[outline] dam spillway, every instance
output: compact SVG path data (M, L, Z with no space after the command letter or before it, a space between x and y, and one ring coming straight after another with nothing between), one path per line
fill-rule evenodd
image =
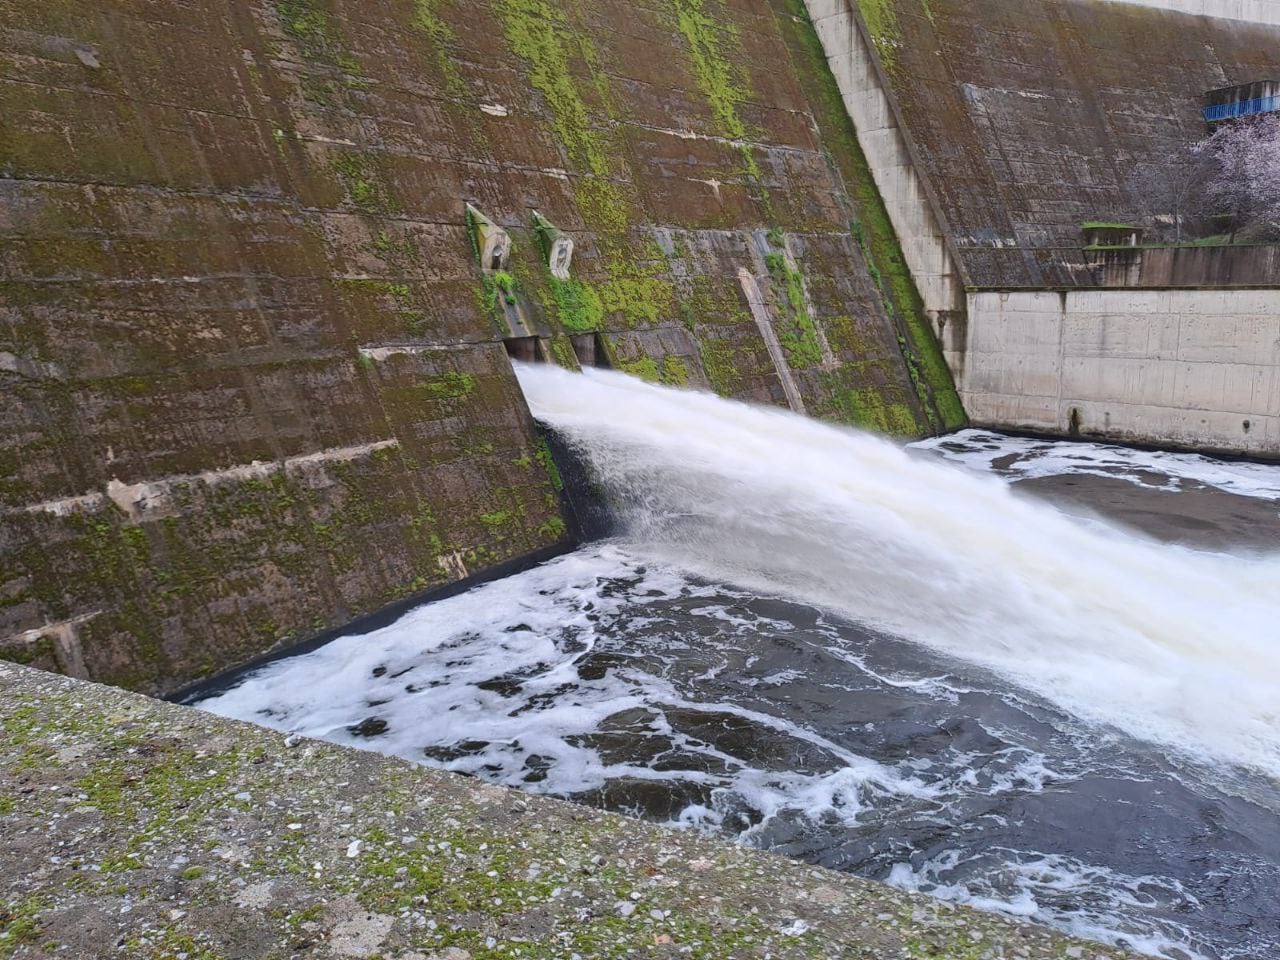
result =
M1268 889L1280 881L1276 651L1267 624L1275 620L1276 557L1167 545L1019 494L994 477L974 475L874 437L700 394L674 391L601 370L575 376L546 366L519 369L533 411L581 455L618 516L619 536L509 579L412 612L394 625L267 668L201 704L217 712L384 752L504 784L705 830L925 892L1039 920L1166 958L1264 956L1279 944ZM1187 461L1167 462L1166 485L1234 487L1269 505L1277 495L1275 469ZM1130 479L1159 470L1159 455L1131 455ZM1084 469L1118 471L1097 449L1077 457Z
M1273 0L119 0L81 4L12 0L0 31L0 535L0 955L477 960L617 956L938 958L1271 958L1276 954L1274 628L1277 472L1194 456L1280 458L1280 246L1244 208L1165 211L1158 187L1233 98L1276 89L1280 33ZM37 673L43 669L161 697L202 684L209 705L292 731L284 734ZM701 830L897 885L897 890L693 836ZM671 394L605 374L522 370L512 360L611 368L691 392ZM720 401L701 391L874 432L912 448ZM955 900L1060 928L1058 934L944 904ZM686 834L584 811L585 803L643 815ZM472 776L469 780L349 749L354 744ZM1104 441L1182 448L1180 456L1105 447ZM941 471L938 456L1014 482ZM579 801L517 797L485 780ZM1002 430L1099 441L1064 446ZM1246 176L1254 201L1277 178ZM295 728L347 744L322 748Z

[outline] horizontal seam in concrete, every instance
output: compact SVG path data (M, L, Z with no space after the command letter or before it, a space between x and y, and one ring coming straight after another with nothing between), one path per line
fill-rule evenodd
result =
M73 497L62 498L5 510L4 514L48 512L60 516L81 506L90 507L104 505L107 500L114 502L126 514L136 517L139 505L153 498L166 495L174 486L186 483L202 483L213 485L230 480L254 479L301 466L334 462L348 462L381 450L399 446L399 440L393 438L365 444L323 450L272 461L259 461L192 474L176 474L127 484L115 479L109 482L105 493L96 491Z

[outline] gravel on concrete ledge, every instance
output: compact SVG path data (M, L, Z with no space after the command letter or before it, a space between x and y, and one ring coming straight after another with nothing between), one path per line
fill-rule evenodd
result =
M747 848L506 789L358 751L294 737L111 689L0 663L0 957L281 958L382 958L386 960L488 960L492 958L893 958L1102 960L1127 954Z

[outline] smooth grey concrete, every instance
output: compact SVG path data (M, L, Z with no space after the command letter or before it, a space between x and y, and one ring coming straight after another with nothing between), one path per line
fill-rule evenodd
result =
M951 255L945 231L912 156L908 135L899 120L871 44L863 30L851 0L806 0L806 5L879 190L929 317L945 344L949 331L962 331L963 323L950 322L964 311L964 283L958 263Z
M1117 440L1272 457L1280 455L1280 290L1107 290L980 292L969 296L969 322L964 353L948 352L965 407L975 424L1068 436L1075 425L1081 434Z

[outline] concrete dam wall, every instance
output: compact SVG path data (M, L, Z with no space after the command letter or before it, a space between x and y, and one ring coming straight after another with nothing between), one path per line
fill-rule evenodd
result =
M1241 5L1219 4L1190 16L1176 4L1035 0L1026 4L877 0L813 0L809 4L818 32L920 286L971 419L988 426L1267 456L1280 456L1276 419L1280 378L1280 278L1271 247L1093 250L1083 243L1083 222L1131 218L1137 210L1128 186L1136 170L1156 168L1204 135L1203 96L1209 89L1274 74L1280 68L1279 31ZM1079 288L1145 287L1091 292Z
M0 571L0 649L4 656L138 689L160 692L433 588L555 546L566 537L553 466L521 398L504 345L570 366L596 352L626 371L917 437L962 423L963 412L812 29L799 2L544 3L539 0L263 0L191 4L129 0L109 3L5 3L0 48ZM515 242L507 260L482 274L475 244L487 221ZM551 274L543 241L562 233L575 242L570 270Z
M866 31L924 187L921 197L932 205L967 286L986 288L1074 286L1094 283L1081 250L1083 222L1129 220L1138 212L1128 185L1136 169L1161 169L1181 149L1206 135L1202 112L1207 91L1272 75L1280 69L1276 25L1205 17L1108 0L1032 0L1017 4L986 0L860 0Z
M158 693L449 584L559 548L568 538L557 473L513 379L509 353L563 363L604 362L653 380L701 387L903 436L937 432L966 420L938 338L980 421L1049 429L1046 417L1000 419L983 398L1017 393L988 346L1002 337L972 290L1091 283L1077 240L1080 220L1125 212L1124 165L1155 162L1194 133L1202 91L1272 69L1275 28L1116 3L866 0L857 15L848 0L669 0L647 7L520 0L261 0L190 5L134 1L83 5L9 3L0 42L0 424L0 656ZM1231 432L1177 440L1266 452L1261 411L1230 408ZM1064 403L1052 421L1117 425L1115 414ZM513 241L497 262L478 262L497 234ZM1109 435L1159 441L1147 420ZM551 263L554 240L573 240L571 261Z
M1109 2L1121 2L1210 17L1241 20L1258 23L1280 24L1280 8L1271 0L1109 0Z

